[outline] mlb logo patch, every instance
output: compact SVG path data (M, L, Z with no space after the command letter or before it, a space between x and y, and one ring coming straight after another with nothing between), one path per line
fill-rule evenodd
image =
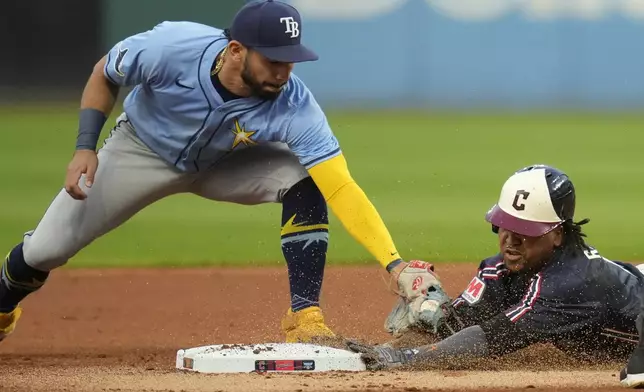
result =
M482 280L475 276L470 282L466 289L461 295L462 298L469 303L472 304L479 302L482 297L486 287L486 285Z

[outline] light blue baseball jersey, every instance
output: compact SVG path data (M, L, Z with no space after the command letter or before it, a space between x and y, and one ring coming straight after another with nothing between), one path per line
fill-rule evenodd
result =
M340 154L341 150L324 113L305 84L292 73L289 82L276 100L266 100L254 97L236 99L225 102L213 85L210 74L215 58L228 42L222 30L194 22L170 22L166 21L147 31L128 37L114 46L108 53L104 73L109 80L120 86L135 86L124 100L124 110L142 141L169 163L186 172L197 172L207 169L233 150L250 147L259 143L285 142L306 169Z

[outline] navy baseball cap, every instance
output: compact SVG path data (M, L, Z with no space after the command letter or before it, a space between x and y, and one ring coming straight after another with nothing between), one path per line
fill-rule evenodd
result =
M240 9L234 18L230 30L231 38L256 51L273 61L292 63L318 60L318 55L301 43L302 24L299 12L293 6L279 1L267 0L250 2Z

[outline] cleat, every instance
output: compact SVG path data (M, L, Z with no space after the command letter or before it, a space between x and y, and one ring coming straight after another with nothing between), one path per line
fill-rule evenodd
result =
M0 342L14 331L18 320L21 316L22 310L20 307L16 307L14 310L8 313L0 313Z
M290 308L286 316L282 319L281 324L282 329L286 336L286 343L309 343L317 339L324 338L334 338L337 336L326 325L320 308L316 306L310 307L294 313Z

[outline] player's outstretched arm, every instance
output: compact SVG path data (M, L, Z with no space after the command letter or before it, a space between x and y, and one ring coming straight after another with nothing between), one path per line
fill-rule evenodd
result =
M309 169L310 174L331 208L348 232L372 254L385 269L392 262L400 259L400 255L396 249L391 236L379 214L364 192L357 184L351 176L344 156L341 154Z
M371 346L353 342L348 342L348 348L353 351L362 354L362 359L369 370L381 370L403 366L407 369L421 369L426 368L430 365L438 366L458 360L476 359L488 356L489 352L485 333L480 326L476 325L464 329L449 337L436 343L419 347L405 348L394 348L386 346Z
M85 185L91 188L98 165L98 160L96 154L96 148L101 131L107 118L111 112L118 96L119 87L108 80L104 73L107 57L103 57L96 64L85 86L81 99L79 118L79 127L74 157L67 168L65 183L65 189L74 199L83 200L88 196L81 188L79 181L82 175L85 174Z
M296 80L294 88L302 88L299 106L295 114L286 125L283 139L308 171L320 190L330 208L353 238L366 248L390 274L394 289L401 296L408 299L419 297L432 286L440 286L440 282L434 274L432 265L421 261L404 262L400 255L388 230L380 215L365 193L352 177L337 139L332 132L326 117L322 110L308 90Z
M409 263L404 262L396 249L391 236L378 212L365 193L354 180L350 174L347 163L342 153L310 168L309 172L332 210L350 234L370 252L391 275L397 292L400 296L410 300L419 297L431 287L440 288L441 284L437 277L433 272L433 266L428 263L416 260ZM410 308L413 313L418 312Z

